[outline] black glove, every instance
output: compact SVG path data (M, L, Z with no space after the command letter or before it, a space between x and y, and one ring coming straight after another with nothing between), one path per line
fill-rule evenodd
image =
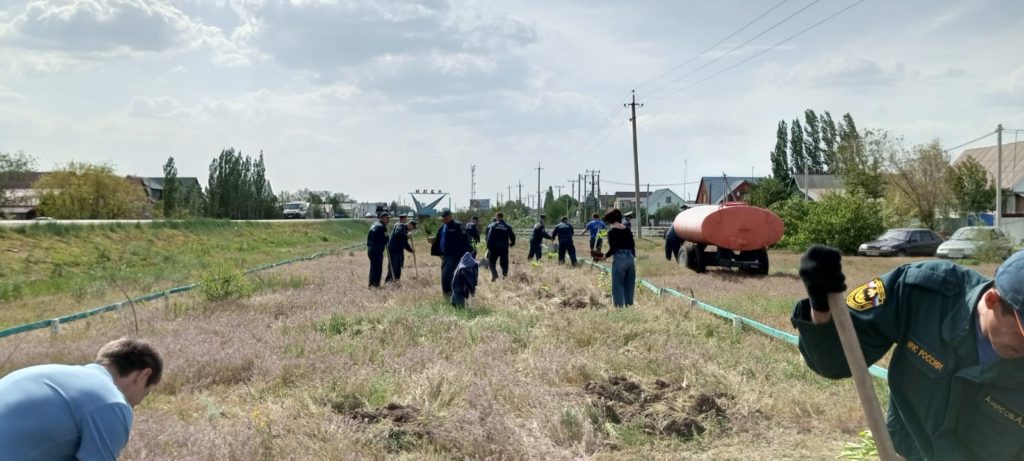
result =
M806 288L813 309L822 312L827 312L829 308L827 297L829 293L846 291L845 279L841 267L841 253L836 248L820 245L813 245L801 259L799 274Z

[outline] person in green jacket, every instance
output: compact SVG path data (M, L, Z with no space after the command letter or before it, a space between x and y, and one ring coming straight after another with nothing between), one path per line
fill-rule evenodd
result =
M901 266L850 291L845 299L868 364L878 361L895 345L889 364L890 401L887 424L897 452L909 460L1024 460L1024 316L1024 252L1015 253L997 269L994 281L968 268L944 261L926 261ZM827 293L846 291L838 249L815 245L803 256L799 272L809 295L795 305L792 322L800 334L800 351L809 367L823 377L837 379L851 376L827 303Z

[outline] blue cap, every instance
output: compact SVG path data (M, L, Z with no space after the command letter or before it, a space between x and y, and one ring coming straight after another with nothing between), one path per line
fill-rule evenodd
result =
M1014 310L1017 315L1018 321L1021 325L1022 334L1024 334L1024 322L1020 322L1024 315L1024 251L1018 251L1012 255L1004 262L998 268L995 275L995 287L1001 298L1009 304Z

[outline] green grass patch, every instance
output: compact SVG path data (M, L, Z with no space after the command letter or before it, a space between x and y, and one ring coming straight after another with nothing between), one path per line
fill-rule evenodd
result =
M4 229L0 233L0 300L4 305L0 310L0 328L71 313L98 306L124 297L123 292L133 296L196 282L215 272L236 271L329 250L360 241L364 238L367 226L364 221L288 222L241 222L201 219L181 221L162 221L145 224L64 225L53 223L43 223ZM265 283L270 288L301 288L306 282L296 280L271 280ZM209 293L216 299L223 295L229 297L242 293L236 290L232 293Z

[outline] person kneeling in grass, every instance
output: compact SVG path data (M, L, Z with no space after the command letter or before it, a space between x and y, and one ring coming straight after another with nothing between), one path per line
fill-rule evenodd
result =
M133 417L132 408L140 404L161 378L163 366L160 354L146 342L122 337L105 345L98 351L95 363L82 366L51 364L34 366L15 371L0 379L0 460L64 460L101 461L116 460L128 441Z
M616 307L633 306L634 299L636 274L635 261L635 244L632 232L623 225L623 213L616 208L610 211L603 217L603 221L609 224L610 228L607 235L609 247L606 257L614 257L611 274L613 302Z

